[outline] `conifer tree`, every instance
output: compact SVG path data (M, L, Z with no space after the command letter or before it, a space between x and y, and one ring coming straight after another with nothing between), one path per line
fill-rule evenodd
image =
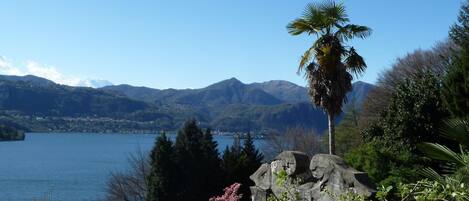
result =
M218 146L217 142L213 140L213 137L210 129L206 129L202 141L202 148L204 155L204 159L203 163L205 167L203 175L205 176L204 182L207 182L203 185L206 186L207 191L205 196L212 197L222 192L224 184L224 174L222 168L221 161L217 147Z
M246 160L247 172L251 172L250 174L254 173L260 166L264 157L262 153L257 149L256 148L254 144L254 140L251 135L250 133L247 133L246 139L244 140L242 152L246 155Z
M455 55L452 60L447 73L443 81L443 89L442 91L444 103L453 116L462 118L469 119L469 99L466 97L469 97L469 1L467 1L461 8L458 19L458 23L451 27L450 38L461 48Z
M180 170L176 179L179 184L178 200L183 201L189 200L194 201L199 201L206 200L209 198L204 198L203 186L199 184L204 178L200 173L203 171L201 162L202 156L202 140L203 134L202 130L198 127L195 119L187 121L184 125L183 128L179 130L176 140L175 146L176 162Z
M240 182L239 178L241 178L241 173L243 168L245 168L246 161L246 157L242 152L242 148L241 146L239 137L235 136L234 135L234 140L232 145L228 147L228 145L226 148L223 154L223 161L222 163L223 169L225 173L225 186L230 185L237 182Z
M223 156L223 166L225 171L227 175L225 184L228 185L235 183L241 183L240 192L243 196L242 196L241 200L246 201L250 200L250 191L249 187L255 185L249 178L259 167L263 159L263 156L258 149L255 148L254 141L251 135L248 133L242 147L239 137L235 136L234 141L232 146L225 149Z
M264 157L262 153L257 149L256 148L254 144L254 140L251 135L250 133L247 133L246 139L244 141L243 145L242 154L245 157L244 166L241 170L241 174L240 183L242 184L240 188L240 193L244 195L246 195L241 198L241 200L245 201L249 201L251 196L250 191L250 186L254 186L254 182L249 178L260 166Z
M163 132L156 140L153 150L151 152L151 167L150 172L147 178L148 185L146 201L160 201L175 200L176 196L177 188L177 184L175 180L176 168L174 161L174 152L172 143Z
M198 127L195 119L186 122L183 127L178 133L175 145L176 163L180 169L176 181L178 182L179 186L178 200L183 201L189 200L194 201L206 201L211 197L220 193L223 189L223 172L221 168L221 161L217 149L217 144L213 139L213 138L209 129L204 133L201 128Z

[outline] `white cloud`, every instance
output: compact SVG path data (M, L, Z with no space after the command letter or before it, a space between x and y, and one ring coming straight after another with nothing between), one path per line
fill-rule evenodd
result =
M79 78L67 77L58 72L55 67L41 64L38 63L33 61L27 61L26 64L27 72L30 74L48 79L60 84L68 85L73 86L79 86L80 80Z
M105 86L112 85L109 81L96 79L84 79L77 77L64 75L61 73L53 66L43 64L33 61L27 61L24 70L13 65L11 61L10 61L4 57L0 56L0 74L13 75L23 76L24 75L34 75L40 77L45 78L52 81L56 83L72 86L81 86L92 87L96 88Z
M14 67L10 61L6 58L2 56L0 56L0 73L8 75L24 75L24 73L18 68Z

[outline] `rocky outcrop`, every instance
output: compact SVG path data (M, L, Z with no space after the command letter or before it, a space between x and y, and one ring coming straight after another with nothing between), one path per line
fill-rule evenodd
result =
M255 185L251 187L252 197L252 201L266 201L269 195L279 196L288 189L299 196L301 200L312 201L333 201L333 196L338 196L345 193L350 192L366 196L371 196L376 192L375 187L369 179L367 174L356 170L348 166L343 159L335 155L317 154L310 159L305 153L293 151L286 151L281 153L270 163L263 164L250 178L254 181ZM284 184L279 184L278 179L278 175L282 172L286 173L287 178ZM285 188L285 185L290 186L296 186L293 188Z

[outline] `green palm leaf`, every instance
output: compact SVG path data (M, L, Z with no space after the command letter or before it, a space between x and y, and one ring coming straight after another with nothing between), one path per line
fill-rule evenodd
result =
M453 151L447 147L446 146L434 143L422 143L418 145L418 149L422 151L424 153L429 157L438 160L454 163L458 166L464 166L468 164L464 161L464 158L459 154Z
M444 178L434 170L431 168L425 168L419 171L419 173L423 176L432 180L440 182L444 182Z
M300 73L310 62L315 52L314 50L314 46L312 46L302 55L299 66L297 73Z
M459 119L453 119L445 121L444 121L443 125L440 129L440 132L443 137L454 140L467 147L469 147L469 122L465 120Z
M357 37L363 39L371 35L372 31L369 27L358 25L352 24L348 24L342 27L340 26L338 26L339 28L337 32L335 33L336 37L340 38L342 40L349 40Z
M367 66L363 58L357 53L353 47L351 47L345 60L345 63L348 71L357 75L358 75L364 72Z

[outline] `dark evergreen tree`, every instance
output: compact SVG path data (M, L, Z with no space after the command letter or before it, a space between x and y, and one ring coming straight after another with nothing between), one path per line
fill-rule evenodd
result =
M461 8L458 19L458 23L451 27L450 36L453 41L460 47L459 51L455 53L443 82L443 91L442 91L444 103L453 116L462 118L469 119L469 69L469 0Z
M180 168L176 180L178 182L179 186L178 200L183 201L191 200L192 201L206 201L211 197L220 193L223 188L223 176L221 168L219 155L217 149L217 144L213 139L210 130L208 130L204 133L197 125L197 121L193 119L186 122L181 130L179 130L175 145L176 163Z
M244 140L242 152L246 157L247 172L250 174L254 173L260 166L264 157L262 153L257 149L256 148L254 144L254 140L249 132L248 134L247 132L246 139Z
M468 47L469 45L469 1L466 0L466 1L462 6L459 12L458 19L458 23L454 24L451 28L450 33L450 38L458 45L462 47Z
M263 159L263 156L258 149L256 149L254 144L254 140L248 132L247 137L244 141L242 146L238 135L234 137L234 141L232 146L225 149L223 156L223 165L226 175L226 180L225 185L229 185L236 182L241 184L239 191L243 195L242 200L245 201L250 201L250 189L249 187L255 185L249 178L260 166Z
M241 173L243 168L245 168L246 161L246 157L242 152L242 148L240 142L240 140L238 136L234 136L234 140L232 145L229 147L227 146L223 154L223 161L222 163L223 169L225 173L225 186L231 185L232 184L236 182L240 182L239 178L241 178Z
M224 173L223 173L221 161L217 147L218 146L217 142L213 140L213 137L210 129L206 129L206 130L203 136L202 143L202 147L204 155L204 162L203 162L205 166L203 175L206 177L201 181L205 182L204 186L205 186L207 190L205 196L212 197L221 193L224 187Z
M176 166L174 162L174 151L172 142L168 139L164 133L157 138L153 149L151 152L151 167L149 175L147 177L148 187L146 201L162 201L175 200L177 191L177 184L175 179L176 171Z
M203 170L203 165L201 161L203 157L202 150L202 142L203 134L202 130L198 127L195 119L187 121L184 125L183 128L179 130L176 140L175 146L176 162L180 169L178 174L177 181L179 184L178 200L183 201L191 200L194 201L208 200L204 196L203 187L200 182L205 178L200 174Z
M244 166L241 170L241 174L240 183L242 184L240 188L240 192L244 195L242 198L243 201L249 201L251 196L250 191L250 186L254 186L254 182L249 178L261 165L262 161L264 157L262 153L257 149L256 148L254 144L254 140L251 135L250 133L247 133L246 139L244 141L242 150L242 154L245 157Z

